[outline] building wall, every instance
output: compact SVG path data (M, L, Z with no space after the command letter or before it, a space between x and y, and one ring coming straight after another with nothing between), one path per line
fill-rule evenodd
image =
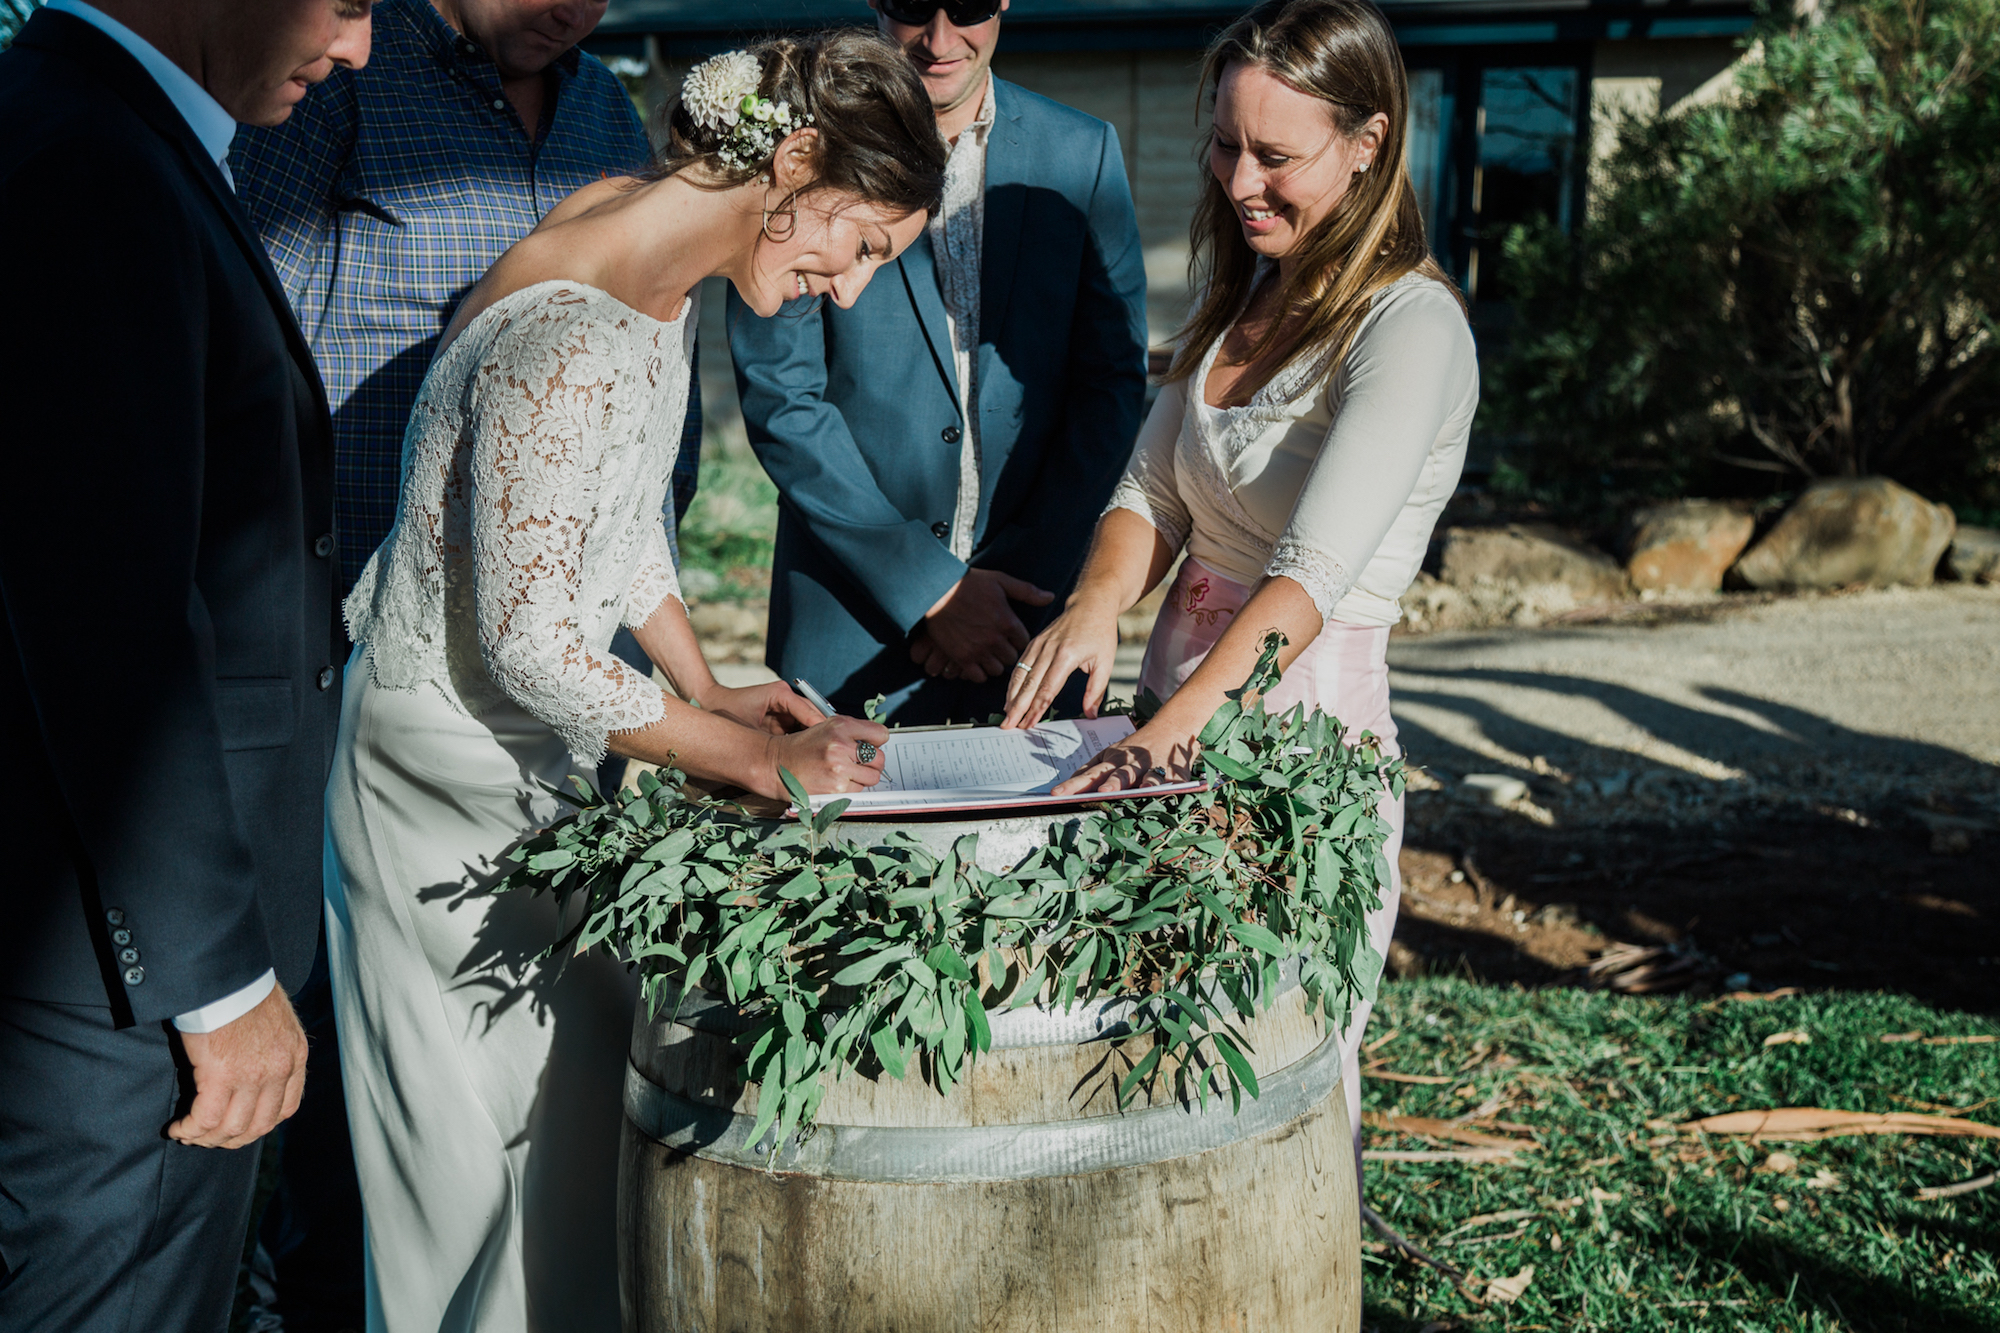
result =
M1187 312L1187 227L1202 177L1194 158L1198 128L1196 109L1200 53L1192 51L1070 52L1008 54L1003 37L993 68L998 76L1111 123L1116 129L1124 155L1147 265L1149 340L1156 345L1168 343Z

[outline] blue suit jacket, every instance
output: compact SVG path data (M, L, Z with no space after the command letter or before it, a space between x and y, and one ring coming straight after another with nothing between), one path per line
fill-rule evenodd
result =
M851 310L805 302L759 320L731 292L728 328L749 439L781 495L766 661L788 679L803 675L850 713L871 695L917 687L896 711L899 722L982 715L996 707L1004 681L980 688L924 678L906 650L909 633L967 568L946 545L957 504L960 425L957 386L942 294L928 237L875 275ZM996 119L988 141L978 372L982 483L971 565L1014 574L1061 595L1069 591L1097 520L1127 461L1139 425L1145 378L1144 270L1132 200L1115 131L1108 124L996 79ZM1033 631L1051 613L1017 607Z

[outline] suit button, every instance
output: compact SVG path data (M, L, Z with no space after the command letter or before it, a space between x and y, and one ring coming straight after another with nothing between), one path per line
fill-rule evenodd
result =
M953 425L944 428L941 433L942 440L949 444L959 443L962 437L962 433L960 427Z
M950 530L950 523L941 520L931 525L931 532L938 540L944 540L948 537Z
M323 534L315 540L313 549L316 556L322 558L329 557L334 548L334 537L330 534Z
M130 931L122 928L113 931L111 937L113 944L119 946L125 946L131 943L132 935Z
M106 911L105 916L107 923L114 927L122 926L125 920L125 915L121 909L112 908Z
M118 957L121 963L129 966L139 963L141 955L139 950L133 947L127 947L120 950Z
M495 98L492 103L492 108L496 111L501 111L506 109L507 104L505 100L500 98Z
M136 986L143 983L145 975L143 967L134 965L126 968L123 974L123 979L128 986Z
M329 689L333 681L335 673L331 666L326 666L321 669L317 677L317 688L323 692Z

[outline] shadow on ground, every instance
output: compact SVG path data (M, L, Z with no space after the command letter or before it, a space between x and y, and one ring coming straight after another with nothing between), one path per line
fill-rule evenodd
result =
M1406 906L1392 963L1403 973L1458 970L1494 982L1575 983L1580 965L1613 942L1672 945L1701 956L1694 984L1713 988L1746 973L1754 986L1898 990L1937 1005L1988 1012L2000 1006L2000 767L1939 744L1872 733L1855 724L1729 688L1694 685L1675 700L1623 683L1557 672L1423 666L1394 695L1404 749L1438 786L1412 792L1404 864ZM1507 772L1528 782L1528 798L1498 809L1464 795L1460 780L1469 772ZM1578 736L1583 709L1618 733L1617 744Z

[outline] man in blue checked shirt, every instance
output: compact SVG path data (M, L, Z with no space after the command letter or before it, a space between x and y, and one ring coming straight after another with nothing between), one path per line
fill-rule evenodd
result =
M335 539L342 597L394 523L404 427L435 349L465 292L557 203L585 184L647 164L651 150L624 87L598 60L576 49L606 12L600 0L377 0L372 59L313 88L282 127L240 132L229 157L239 196L256 222L311 345L332 407L336 454ZM362 1326L360 1204L350 1157L323 955L312 982L294 998L312 1043L305 1102L284 1129L284 1181L259 1234L275 1268L278 1312L288 1333ZM668 522L670 542L695 488L701 419L698 381L692 387ZM650 671L636 643L621 633L619 653Z

